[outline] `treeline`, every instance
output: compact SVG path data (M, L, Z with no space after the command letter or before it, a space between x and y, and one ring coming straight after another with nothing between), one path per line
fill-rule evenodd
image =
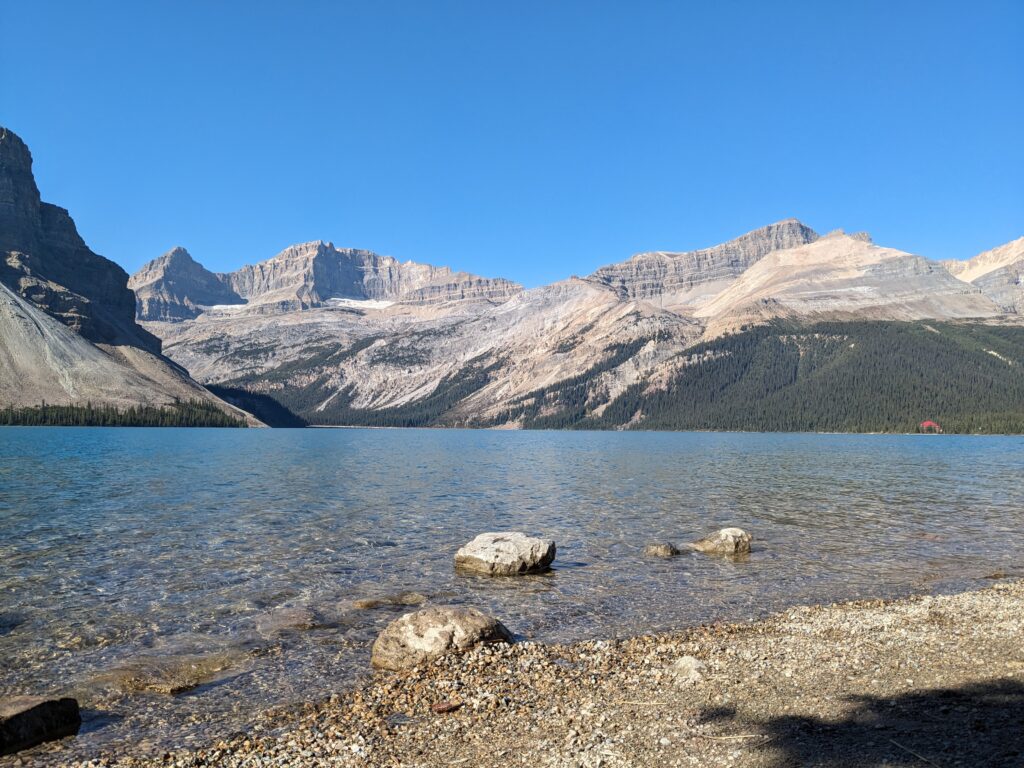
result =
M915 432L924 420L938 421L945 433L1024 433L1024 328L964 323L863 321L803 324L781 321L702 343L679 353L680 368L663 387L655 389L641 381L610 401L602 393L602 375L637 356L649 339L608 347L604 361L571 377L516 399L496 418L483 419L473 413L466 400L502 373L503 362L478 358L442 381L427 397L395 407L376 409L355 408L353 387L339 388L333 373L340 361L365 349L372 340L363 340L348 348L324 348L313 351L318 374L297 384L295 374L307 369L308 360L293 362L271 372L234 381L220 393L271 423L403 427L438 426L489 427L514 422L531 429L617 429L874 432ZM598 404L606 405L599 417L593 414Z
M0 410L0 426L107 426L130 427L221 427L238 428L247 426L244 420L223 411L213 404L196 399L160 407L148 406L132 406L122 409L107 405L54 405L43 403L39 406L21 407L8 406Z
M1024 425L1024 328L948 323L849 322L800 325L781 323L752 329L693 347L684 354L701 362L683 367L664 389L650 392L642 385L633 386L609 404L600 417L587 417L571 424L576 428L616 428L632 422L637 429L698 430L881 432L915 432L924 420L936 420L947 433L1023 433Z

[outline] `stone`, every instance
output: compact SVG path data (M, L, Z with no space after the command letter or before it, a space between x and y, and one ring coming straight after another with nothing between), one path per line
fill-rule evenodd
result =
M673 557L680 554L680 550L672 544L667 542L647 544L644 550L644 556L649 557L663 558L665 559Z
M668 669L669 674L675 679L677 683L686 685L701 682L704 678L703 671L707 666L699 659L690 655L684 655L675 661Z
M381 607L410 606L420 605L428 601L428 597L418 592L404 592L398 594L385 596L378 598L366 598L355 600L352 604L354 608L361 610L367 610Z
M371 663L376 668L390 670L403 670L448 654L464 652L480 644L513 642L513 636L498 620L472 608L441 606L427 608L404 615L387 626L376 639L372 648Z
M455 566L457 570L491 576L508 576L542 572L549 568L556 555L556 546L553 540L531 537L519 532L491 532L481 534L457 551L455 558Z
M313 629L319 623L316 615L310 608L303 606L279 606L256 617L255 621L257 632L264 637L269 637L290 631Z
M751 551L752 536L742 529L730 527L722 529L695 542L691 546L696 550L708 554L732 556L747 554Z
M77 734L81 721L78 702L73 698L51 698L27 696L0 698L0 755L10 754L42 743Z
M96 683L108 685L124 693L146 692L175 695L189 691L223 676L231 669L244 661L245 653L238 649L207 654L174 654L140 657L127 661L118 667L95 678Z
M462 702L454 701L447 701L437 702L431 705L432 711L437 714L446 714L456 711L463 706Z

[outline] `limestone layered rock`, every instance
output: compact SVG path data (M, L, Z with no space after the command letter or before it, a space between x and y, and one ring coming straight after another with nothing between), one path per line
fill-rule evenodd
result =
M248 314L277 314L328 306L337 301L410 304L423 305L470 301L501 303L523 290L520 285L501 278L492 279L409 261L403 262L365 250L335 247L331 242L315 241L291 246L272 258L228 273L212 273L193 261L184 249L177 248L147 264L131 278L139 299L139 319L149 321L170 321L192 319L213 306L245 305L239 310Z
M395 670L406 669L447 654L464 652L480 644L513 642L512 634L498 621L473 608L433 607L405 615L388 625L373 644L371 662L378 669Z
M81 718L78 702L72 698L51 698L24 696L0 698L0 755L10 754L49 741L76 734L81 724Z
M691 544L693 549L708 554L734 556L748 554L751 549L752 536L741 528L724 528Z
M607 266L596 271L591 278L610 286L624 299L642 299L675 306L694 305L713 295L770 252L799 246L815 241L818 235L796 219L788 219L753 231L726 243L710 248L687 252L671 252L663 251L638 254L627 261Z
M455 567L460 571L491 576L510 576L542 572L548 569L556 556L555 541L528 536L519 532L508 532L498 533L492 532L480 534L467 544L458 550L455 556Z
M176 247L154 261L150 262L130 278L128 285L135 293L138 319L149 321L174 321L196 318L206 306L243 304L245 300L234 291L223 277L209 271L193 260L186 249Z
M117 264L94 253L84 244L67 210L41 201L32 173L32 159L26 144L9 129L0 127L0 281L42 310L94 343L135 346L159 354L160 341L135 323L135 298L127 286L128 275Z
M999 316L1003 310L977 288L956 279L938 263L898 250L876 246L864 237L836 232L803 246L770 253L753 265L717 296L696 309L695 316L707 322L709 336L732 331L743 325L779 318L800 318L846 320L894 320L988 318Z

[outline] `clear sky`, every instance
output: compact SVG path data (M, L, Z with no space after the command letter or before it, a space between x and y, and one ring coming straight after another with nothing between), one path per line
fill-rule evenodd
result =
M592 270L645 249L683 250L710 245L791 215L823 232L838 227L872 232L876 242L937 258L961 258L1024 235L1024 1L748 2L440 2L46 2L4 2L0 51L0 122L29 142L44 199L69 208L88 244L130 271L178 243L211 269L226 270L271 256L290 243L318 239L537 285Z

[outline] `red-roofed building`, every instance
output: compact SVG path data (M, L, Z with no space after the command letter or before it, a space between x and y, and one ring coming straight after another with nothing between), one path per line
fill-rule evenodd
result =
M919 424L919 431L925 433L942 433L942 428L937 422L930 420L925 420Z

